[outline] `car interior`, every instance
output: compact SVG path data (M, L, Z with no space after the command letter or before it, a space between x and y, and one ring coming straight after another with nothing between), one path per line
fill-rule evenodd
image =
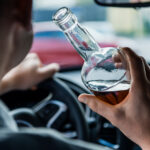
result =
M150 1L141 0L136 2L131 0L94 0L96 1L88 0L84 1L80 0L65 0L63 1L59 0L55 1L47 0L33 0L33 18L34 40L30 53L37 53L40 58L45 65L55 62L61 66L61 70L52 79L48 79L27 90L22 90L12 91L1 96L2 100L10 110L10 114L14 119L20 129L23 127L30 128L40 127L50 129L48 128L54 129L62 133L66 137L72 139L78 139L90 142L116 150L140 150L140 148L126 137L115 127L107 120L94 112L85 105L80 103L78 100L78 96L83 93L92 93L82 84L81 74L81 70L83 63L82 59L68 41L67 41L65 36L52 21L52 16L59 8L64 6L68 7L76 14L79 19L79 21L95 38L101 47L111 47L126 46L130 47L140 55L146 58L147 62L150 63L150 52L147 51L150 47L149 41L150 31L150 21L149 17L150 11Z

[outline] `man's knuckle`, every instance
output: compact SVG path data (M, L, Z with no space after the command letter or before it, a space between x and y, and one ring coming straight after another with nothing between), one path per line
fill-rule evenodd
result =
M126 54L127 53L131 55L131 49L128 47L124 47L120 49Z
M36 59L38 58L37 54L33 53L32 52L29 56L29 58Z
M131 58L131 61L134 66L134 68L135 68L139 69L143 67L143 61L141 57L137 56L135 57L133 58L135 59Z
M138 56L140 57L142 61L146 61L145 60L143 56Z
M123 47L123 50L128 51L132 50L128 47Z

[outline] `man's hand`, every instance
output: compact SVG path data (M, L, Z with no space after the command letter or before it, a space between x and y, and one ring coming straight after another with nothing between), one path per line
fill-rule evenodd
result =
M79 98L80 101L88 105L91 109L109 120L113 125L117 127L128 137L143 148L143 150L149 150L150 148L150 71L149 67L143 58L140 57L134 53L131 49L127 48L123 48L122 51L129 70L126 70L130 73L131 81L131 88L130 88L128 96L120 103L116 105L111 105L100 100L94 96L85 94L81 95Z
M13 69L4 76L0 84L0 94L2 94L11 90L24 90L30 88L35 85L42 81L43 80L47 78L51 78L53 76L55 72L59 71L59 65L54 63L46 66L43 66L43 65L37 55L38 54L30 53L23 61L22 63Z

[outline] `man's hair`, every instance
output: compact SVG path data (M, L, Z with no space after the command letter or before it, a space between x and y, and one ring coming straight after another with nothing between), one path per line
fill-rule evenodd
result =
M12 1L14 0L0 0L0 17L4 16L7 10L9 12L12 6Z
M17 20L21 22L25 25L29 24L29 23L31 20L31 16L32 4L32 0L0 0L0 19L4 17L8 18L10 19L11 17L16 19ZM16 9L16 11L12 11L14 10Z
M7 3L11 0L0 0L0 8L3 8L4 5L9 4Z

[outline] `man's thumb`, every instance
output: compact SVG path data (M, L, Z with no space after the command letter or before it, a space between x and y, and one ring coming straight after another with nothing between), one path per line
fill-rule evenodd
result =
M79 99L79 101L87 105L95 112L101 115L109 120L111 119L113 112L113 105L111 105L99 99L93 95L83 94L81 95L80 95L78 99Z

